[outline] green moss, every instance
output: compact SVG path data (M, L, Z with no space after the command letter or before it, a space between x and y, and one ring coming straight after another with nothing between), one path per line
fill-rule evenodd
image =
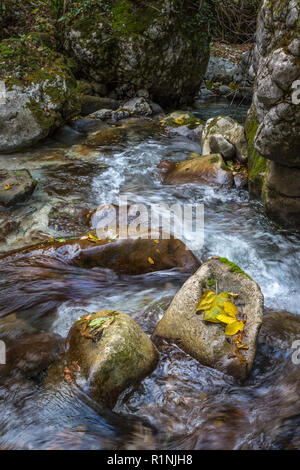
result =
M245 127L246 137L247 135L248 151L248 159L249 181L249 188L251 193L255 195L260 197L261 195L264 179L266 170L268 165L268 161L259 154L255 148L254 144L254 140L256 135L259 124L257 118L253 109L251 109L248 115Z
M229 172L230 170L224 161L222 161L221 165L221 169L225 171Z
M150 7L146 5L138 9L133 7L132 3L128 0L119 0L116 4L112 9L113 26L113 30L118 33L137 34L142 34L145 29L150 25L154 18L156 14L155 9Z
M217 261L223 262L221 263L225 264L230 267L231 271L237 273L235 274L240 274L247 277L247 278L252 279L249 275L242 270L238 265L230 261L227 258L221 257L217 259L219 260Z
M213 163L211 164L219 162L219 157L217 156L213 156L215 157L210 158L210 163Z

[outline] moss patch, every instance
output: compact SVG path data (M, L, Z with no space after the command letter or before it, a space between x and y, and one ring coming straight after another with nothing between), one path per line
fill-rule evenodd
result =
M265 174L268 165L268 161L259 154L255 148L254 144L254 140L256 135L259 124L257 118L253 109L251 109L249 113L246 121L245 130L247 138L248 148L248 158L249 180L249 189L251 193L257 196L261 197L261 194L264 181Z
M230 267L231 271L237 273L235 274L240 274L247 277L247 278L252 279L249 275L242 270L238 265L230 261L227 258L221 257L217 259L219 260L217 261L223 262L221 263L225 264Z

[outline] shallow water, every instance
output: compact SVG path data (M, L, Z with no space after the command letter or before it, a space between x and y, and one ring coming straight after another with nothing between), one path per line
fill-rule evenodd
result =
M219 372L201 365L174 346L162 346L157 369L134 390L127 390L119 399L113 412L102 408L81 392L63 384L58 391L42 387L42 376L26 369L21 359L12 364L10 374L0 377L0 448L43 448L140 449L146 448L219 449L300 448L300 424L299 403L300 381L299 367L291 362L292 335L289 329L283 341L267 316L261 335L255 366L246 383L240 384ZM38 216L40 210L56 198L60 203L86 205L91 209L103 203L117 203L119 194L127 197L129 202L158 203L203 203L205 208L205 239L203 248L195 253L203 261L213 255L224 256L237 263L261 286L267 308L300 314L300 235L281 229L264 216L260 203L249 199L247 191L228 190L197 185L163 186L156 172L157 165L162 159L182 160L195 150L193 142L161 135L148 136L133 130L124 142L109 148L90 149L85 153L81 147L63 147L53 142L24 155L19 167L26 165L39 180L39 186L26 210ZM109 272L109 283L103 283L100 273L75 267L71 269L63 266L43 283L29 281L20 267L12 266L12 272L0 275L0 290L5 285L6 293L2 289L1 300L15 295L19 308L17 319L25 323L24 329L33 346L35 336L41 332L50 332L65 338L73 322L81 315L102 309L118 309L130 314L149 336L187 275L165 271L133 278L128 276L121 279ZM84 231L84 224L62 222L49 230L47 218L41 239L53 236L76 236ZM197 112L206 118L223 112L223 104L212 103ZM33 362L42 349L48 351L46 337L35 352L29 352ZM21 246L34 241L30 230L26 241L21 237ZM245 111L231 107L231 114L238 112L242 121ZM293 332L300 334L300 324L293 320ZM55 358L58 353L53 345L48 347ZM42 309L43 301L48 307ZM12 238L12 249L16 241Z

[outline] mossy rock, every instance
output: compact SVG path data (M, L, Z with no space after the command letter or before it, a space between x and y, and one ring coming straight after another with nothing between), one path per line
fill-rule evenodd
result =
M47 381L48 385L65 380L71 382L75 381L82 389L98 402L107 406L113 407L119 395L130 386L137 386L142 379L153 371L158 360L158 351L152 342L135 321L128 315L121 312L108 310L101 310L91 315L82 317L72 326L67 339L67 352L61 363L55 365L50 368Z
M194 115L193 113L179 110L180 111L174 111L166 116L161 122L164 126L166 126L170 128L175 128L183 126L187 126L189 128L188 129L192 130L196 129L199 125L204 124L204 121L203 121Z
M85 74L97 82L116 86L116 90L123 85L127 85L136 90L147 89L154 102L171 105L177 102L192 101L199 88L205 72L209 56L209 28L204 12L195 11L186 0L180 4L175 0L143 2L137 6L133 0L117 0L112 3L91 3L89 7L75 16L73 1L67 8L68 19L65 26L65 45L69 54L75 58L81 70L85 69ZM194 20L197 12L197 21Z
M248 165L249 190L250 194L256 197L261 198L262 190L267 169L269 164L268 161L259 154L255 147L254 141L257 131L259 125L253 105L248 113L248 114L245 126L245 130L247 138L248 154Z
M0 75L6 86L5 104L0 105L0 119L2 130L0 138L0 152L10 152L30 146L47 136L56 128L75 115L80 111L79 95L80 91L73 74L75 67L73 62L47 48L39 36L29 34L26 38L3 40L0 44Z

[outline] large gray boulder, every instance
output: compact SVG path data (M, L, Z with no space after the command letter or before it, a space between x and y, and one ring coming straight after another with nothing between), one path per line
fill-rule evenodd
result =
M5 85L4 97L0 103L0 152L9 153L32 145L49 135L51 131L58 127L71 117L80 112L80 106L77 85L70 68L61 55L52 52L47 48L36 38L29 36L24 39L8 39L0 42L0 76Z
M211 260L202 265L194 275L190 277L176 295L155 330L155 335L175 343L186 352L203 364L239 378L245 378L250 371L255 357L257 337L262 323L263 309L263 295L258 285L236 265L223 258ZM222 292L230 292L239 295L235 300L235 304L242 315L245 335L239 344L236 340L236 336L225 336L224 327L220 324L203 321L203 313L196 312L197 304L206 290Z
M231 83L233 81L233 77L237 70L237 66L234 62L229 59L214 56L210 56L205 76L205 81L215 82L219 82L227 84Z
M47 381L49 385L64 380L68 382L74 382L94 399L102 404L113 407L119 395L129 386L136 386L145 376L153 371L158 360L158 351L150 339L130 316L118 311L103 310L93 314L81 317L72 327L67 338L67 351L61 362L50 368Z
M207 21L201 23L202 10L194 9L190 2L186 0L179 3L175 0L167 0L152 2L144 2L137 6L133 0L115 0L107 15L107 8L99 2L94 2L89 9L72 18L71 14L65 29L65 48L76 60L83 71L96 82L107 84L115 84L115 92L118 98L134 97L137 91L147 89L151 98L161 104L165 103L174 105L175 102L191 100L198 91L205 72L209 56L209 36L207 30ZM69 3L66 11L70 10L74 7ZM196 12L200 21L194 21Z
M254 187L254 192L262 195L266 213L285 225L295 226L300 224L300 188L297 184L297 173L300 166L300 109L299 102L300 88L297 82L300 78L300 40L299 36L300 4L295 0L264 0L259 13L254 56L254 67L256 74L256 80L252 106L246 123L249 149L249 161L250 179ZM283 171L282 182L277 176ZM273 162L270 167L264 158ZM293 188L292 195L289 187Z

